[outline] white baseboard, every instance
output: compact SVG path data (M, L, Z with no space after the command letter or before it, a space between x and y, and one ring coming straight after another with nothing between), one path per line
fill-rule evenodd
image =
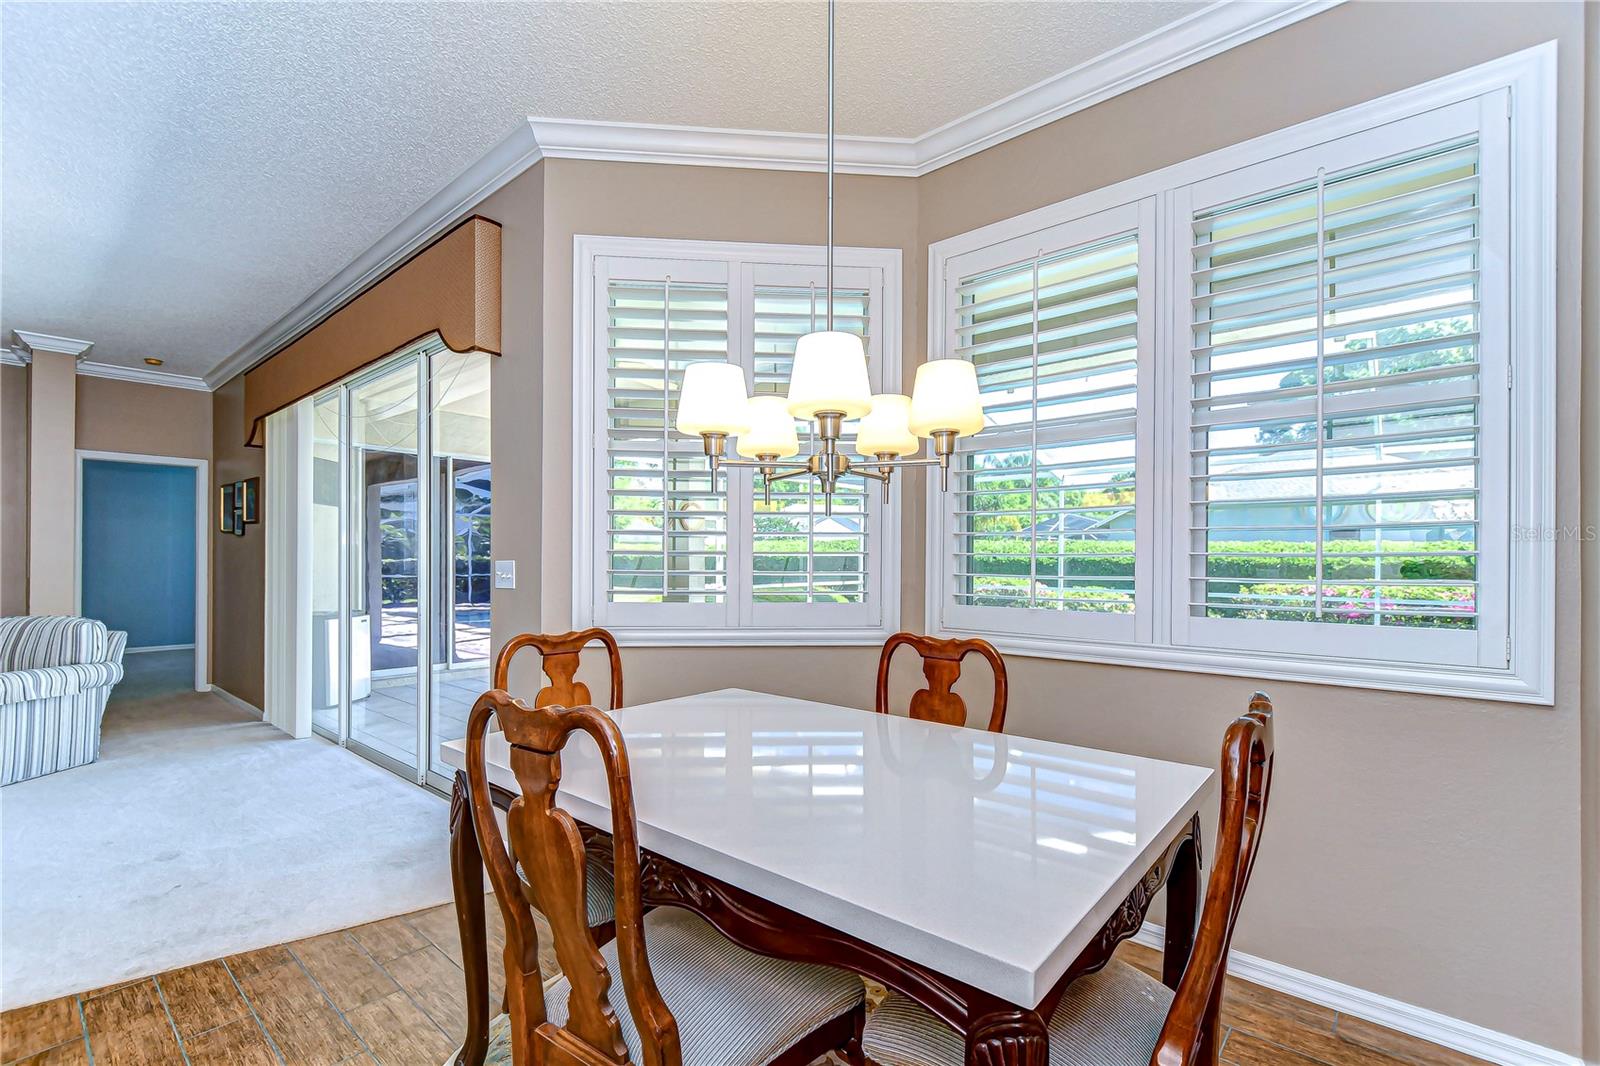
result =
M133 647L125 647L124 654L130 654L187 650L193 650L197 646L193 643L179 644Z
M260 708L214 684L210 684L207 690L227 702L258 717L262 717L263 713Z
M1471 1023L1235 950L1228 954L1228 974L1388 1028L1502 1066L1584 1066L1582 1059ZM1160 950L1164 943L1164 926L1147 921L1133 939L1137 942Z

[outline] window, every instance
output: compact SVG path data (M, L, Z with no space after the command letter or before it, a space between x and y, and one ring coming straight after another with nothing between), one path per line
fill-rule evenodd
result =
M931 339L938 353L976 363L987 417L984 432L962 442L956 491L929 499L929 629L983 633L1015 652L1549 702L1552 565L1549 543L1526 533L1552 523L1552 246L1541 183L1547 183L1548 50L1537 50L937 244L931 249Z
M1154 273L1142 263L1141 243L1150 241L1148 214L1137 205L1103 213L1034 234L1030 243L1008 242L953 260L948 278L954 355L975 362L986 419L984 431L960 442L950 509L953 553L949 619L957 628L1000 633L1020 624L1036 632L1133 639L1141 574L1136 560L1140 358L1141 336L1149 342Z
M699 360L731 361L743 367L752 392L786 392L795 342L826 319L823 248L579 237L577 241L576 447L580 468L576 476L575 607L579 624L604 624L637 643L725 642L728 629L739 629L741 643L804 641L830 644L880 639L894 630L898 535L877 491L866 491L851 478L827 516L809 478L773 482L769 496L753 470L725 468L713 482L701 441L676 432L676 399L686 367ZM898 389L899 252L870 249L836 249L834 326L863 336L874 390ZM808 445L809 424L800 424L802 449Z
M1201 184L1189 196L1230 201L1191 210L1190 438L1186 632L1191 643L1313 653L1329 625L1348 628L1336 638L1347 655L1504 667L1507 594L1503 570L1489 561L1505 557L1507 381L1504 304L1486 292L1485 262L1502 252L1506 201L1486 202L1477 108L1467 105L1452 112L1462 131L1452 137L1451 116L1427 115L1409 139L1421 147L1379 156L1364 143L1396 134L1361 135ZM1309 177L1262 192L1295 165Z

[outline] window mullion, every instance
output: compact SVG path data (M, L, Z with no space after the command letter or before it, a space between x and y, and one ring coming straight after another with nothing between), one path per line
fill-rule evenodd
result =
M1316 412L1315 485L1316 500L1315 531L1315 616L1320 622L1324 615L1324 522L1326 415L1325 335L1326 241L1326 169L1319 167L1317 176L1317 282L1315 334Z
M1032 359L1030 399L1030 554L1028 602L1031 608L1038 608L1038 542L1039 444L1038 418L1039 364L1039 276L1040 260L1043 254L1042 250L1033 258L1031 303L1032 311L1031 338Z
M671 435L673 429L671 423L671 329L672 277L667 273L663 285L662 411L661 532L662 568L661 591L664 600L669 594L672 574L672 562L670 529L672 520Z

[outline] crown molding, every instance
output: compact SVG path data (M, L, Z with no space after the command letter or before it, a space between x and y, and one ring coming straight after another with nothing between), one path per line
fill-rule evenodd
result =
M203 377L158 370L146 367L132 367L98 362L80 361L77 366L78 375L168 387L210 392L211 388Z
M93 346L93 342L22 330L14 330L13 335L22 350L30 356L39 351L45 351L63 354L79 359Z
M1272 0L1265 2L1222 0L1179 21L914 138L837 137L836 170L842 173L917 177L1338 5L1343 0ZM826 139L816 134L537 118L529 119L543 157L785 170L819 171L825 169Z
M1336 6L1343 0L1274 0L1267 2L1220 0L1195 13L922 135L916 141L917 176L924 174L1229 50Z
M202 377L161 371L144 367L131 367L83 360L79 357L75 368L77 375L210 392L211 388ZM0 365L26 367L32 362L32 354L26 349L0 348ZM57 350L41 342L38 347L48 351ZM43 335L29 334L37 339ZM52 338L59 343L63 338Z
M819 134L535 118L529 118L543 157L755 169L811 171L825 170L826 138ZM836 137L836 170L845 173L902 176L918 174L917 139L840 136Z
M519 124L473 164L306 299L204 375L207 388L216 388L298 337L455 223L461 216L539 161L541 152L530 121Z
M449 184L306 299L206 373L205 384L213 389L285 346L378 279L497 190L542 159L552 158L795 171L825 170L826 140L819 134L589 121L529 117ZM837 137L836 168L840 173L917 177L1328 9L1343 0L1219 0L1195 14L915 138Z

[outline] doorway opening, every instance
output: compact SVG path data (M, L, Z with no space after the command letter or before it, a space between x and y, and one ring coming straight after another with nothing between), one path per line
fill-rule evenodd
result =
M75 581L77 613L128 633L126 654L153 656L144 666L157 670L164 685L183 675L182 686L207 691L208 602L207 581L207 462L200 459L82 450L77 452L77 544ZM140 669L129 660L125 669L138 676Z

